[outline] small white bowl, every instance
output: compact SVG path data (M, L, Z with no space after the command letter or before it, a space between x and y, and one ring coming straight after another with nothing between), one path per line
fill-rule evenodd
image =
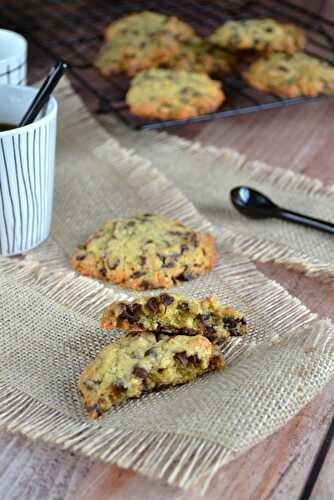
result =
M0 132L0 255L10 256L23 253L35 247L44 241L49 235L52 213L57 115L57 102L52 96L33 124L22 127ZM21 86L10 86L0 85L0 123L6 123L17 124L23 116L37 92L36 88Z
M0 84L11 85L26 85L27 67L27 42L25 38L19 34L5 29L0 29Z

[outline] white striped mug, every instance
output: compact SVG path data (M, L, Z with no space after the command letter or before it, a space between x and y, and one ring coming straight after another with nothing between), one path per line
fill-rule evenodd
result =
M51 98L33 124L0 132L0 255L10 256L23 253L37 246L48 238L50 229L52 213L57 114L57 101ZM0 85L0 123L18 124L38 90L31 87Z
M4 29L0 29L0 84L11 85L26 85L27 67L27 42L24 37L17 33Z

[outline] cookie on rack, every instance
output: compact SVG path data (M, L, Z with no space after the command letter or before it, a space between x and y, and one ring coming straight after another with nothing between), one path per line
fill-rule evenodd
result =
M90 418L94 419L100 416L112 407L120 404L131 398L138 398L144 393L163 388L189 382L206 372L223 369L224 365L223 357L218 348L206 338L200 335L192 337L180 335L172 337L166 335L149 333L141 334L128 333L112 343L101 351L96 358L85 368L80 377L79 386L82 403Z
M203 335L213 342L223 341L230 337L241 336L245 334L247 330L246 320L243 314L228 306L222 305L214 295L203 299L189 298L173 293L163 293L156 296L142 296L131 301L116 301L106 308L101 319L101 326L105 329L120 328L131 331L138 331L162 332L168 335Z
M105 38L106 42L102 47L95 60L95 65L105 77L114 73L125 72L131 76L144 69L156 66L168 60L171 56L179 51L180 44L195 35L190 26L177 18L163 15L154 12L146 11L139 13L135 13L124 17L110 24L105 31Z
M205 74L174 70L153 68L142 72L135 76L131 83L130 88L126 96L126 101L132 113L140 117L162 119L185 119L207 113L217 110L224 101L225 97L221 87L221 83L212 79Z
M166 61L160 65L161 67L191 72L211 74L216 72L227 73L232 72L235 60L235 58L231 51L225 50L219 47L215 47L199 37L195 36L189 40L181 44L179 50L175 53L170 55Z
M300 28L292 24L285 24L270 18L252 19L236 21L228 21L213 32L209 39L212 44L217 45L223 48L233 50L251 50L268 53L277 52L285 52L291 54L304 48L306 43L306 37L304 31Z
M183 281L189 281L207 272L216 264L218 256L213 237L208 234L197 232L185 226L179 221L170 219L162 215L145 214L128 219L114 220L108 221L83 244L79 245L71 261L73 267L81 274L103 280L107 280L126 287L140 290L171 287Z
M248 69L243 72L244 79L252 86L260 91L271 92L283 97L314 96L321 94L330 94L334 93L334 65L331 65L326 62L301 52L292 55L281 53L272 54L269 58L261 58L252 64Z

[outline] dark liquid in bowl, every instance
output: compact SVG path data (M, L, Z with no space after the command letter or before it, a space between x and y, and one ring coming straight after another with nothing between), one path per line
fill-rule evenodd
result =
M6 131L8 130L15 129L17 126L15 124L5 123L0 123L0 132Z

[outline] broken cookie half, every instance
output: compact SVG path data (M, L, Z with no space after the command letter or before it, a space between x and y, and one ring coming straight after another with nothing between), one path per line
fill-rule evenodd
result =
M128 333L103 349L81 374L79 386L82 403L90 418L95 419L112 407L120 404L131 398L138 398L144 393L156 390L164 387L173 386L189 382L206 372L223 369L224 365L223 357L217 346L201 335L192 336L182 335L172 336L156 333L148 333L142 334Z
M200 334L206 337L213 342L221 341L231 337L244 335L247 330L246 320L243 314L230 307L221 305L216 297L212 296L202 299L190 299L177 294L166 293L155 296L142 296L130 302L122 301L114 302L105 310L101 319L101 326L105 329L119 328L136 332L144 331L164 333L168 335L185 335L192 336Z

